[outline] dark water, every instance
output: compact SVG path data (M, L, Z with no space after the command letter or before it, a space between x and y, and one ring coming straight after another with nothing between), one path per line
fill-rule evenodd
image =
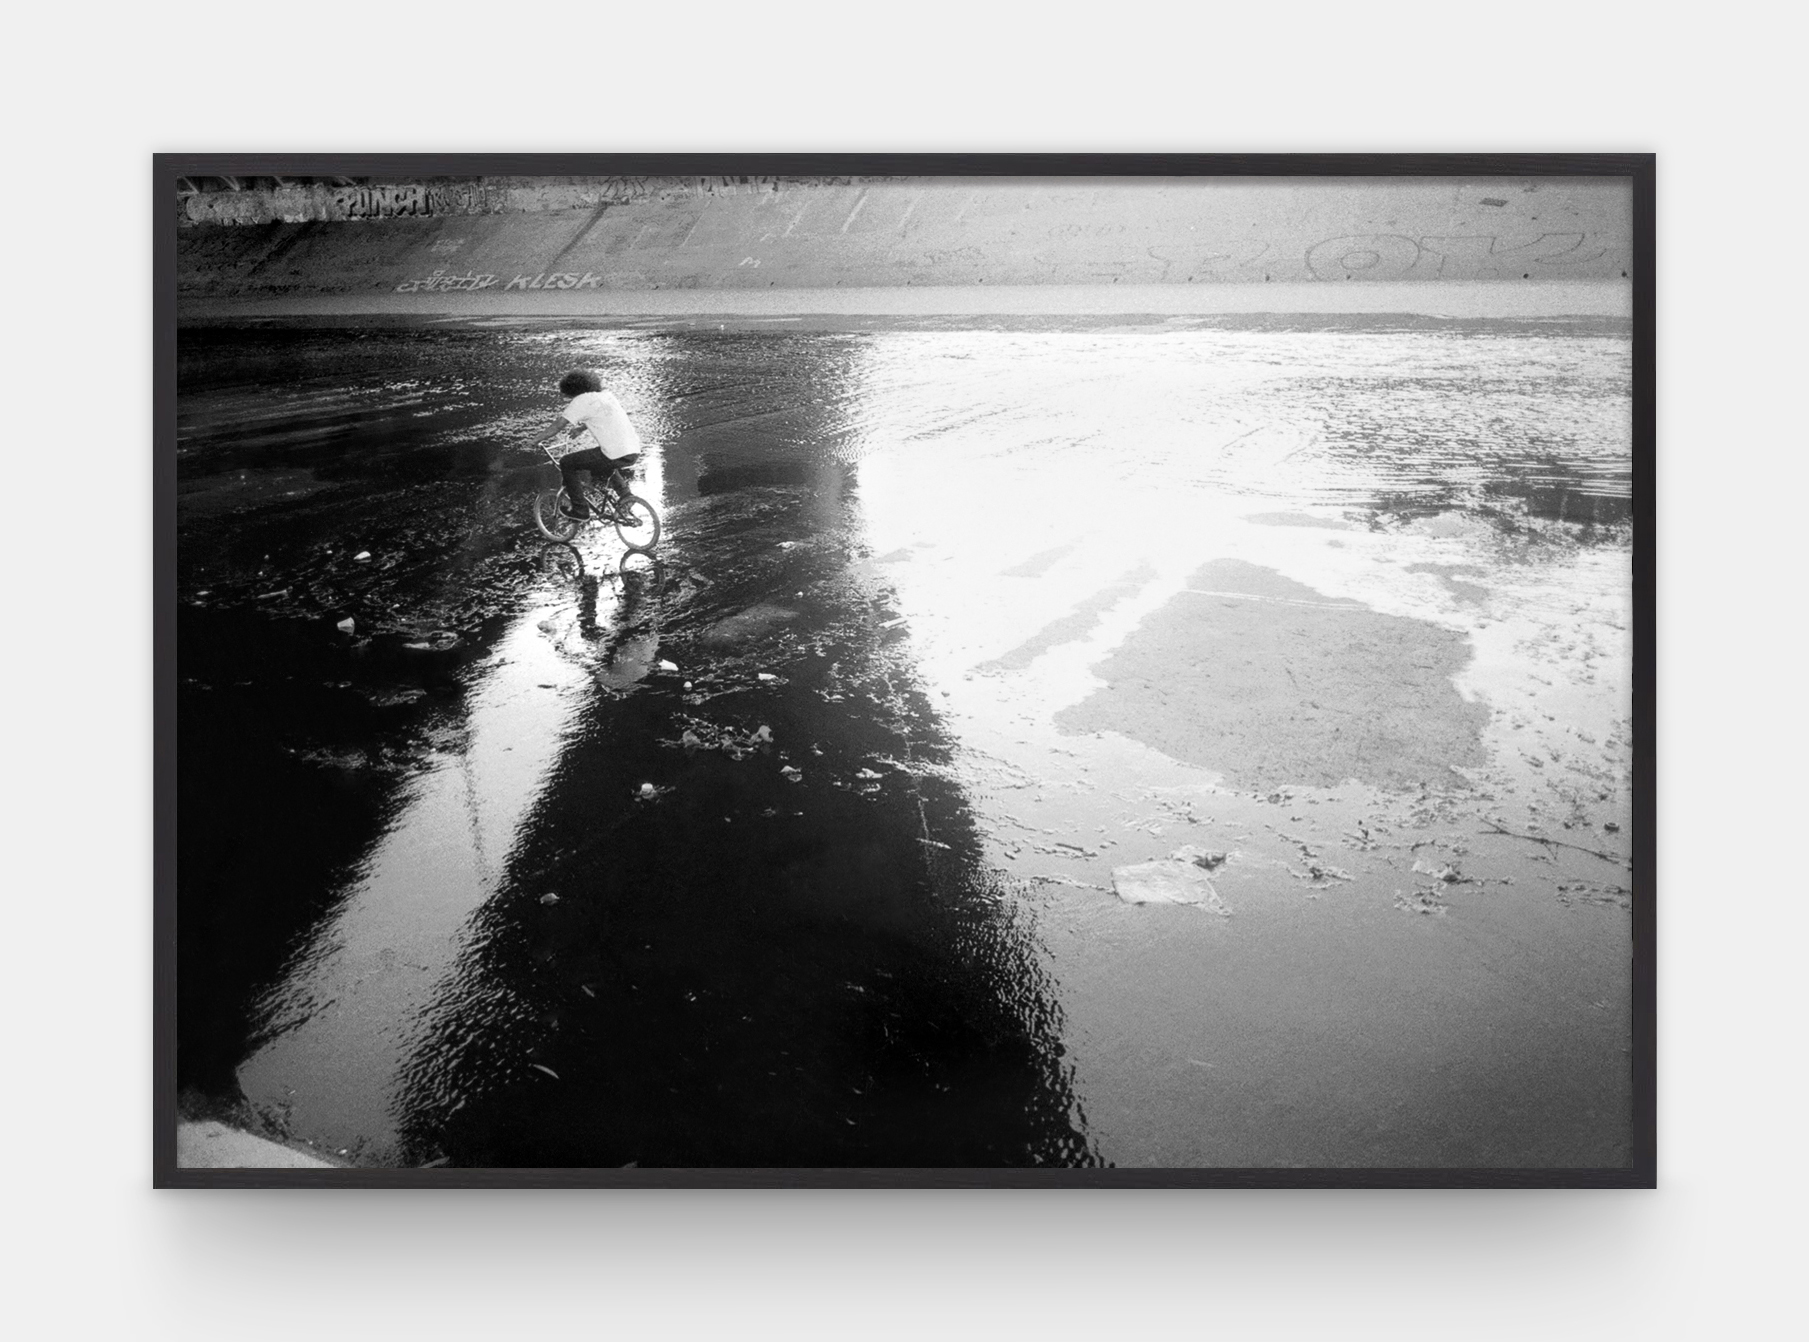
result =
M1616 330L1481 326L1299 330L1252 324L1180 330L595 330L542 325L195 327L179 346L179 1073L191 1106L220 1108L361 1163L488 1165L1015 1165L1101 1162L1064 1045L1064 1014L1034 927L988 861L944 711L909 643L874 516L936 509L936 490L985 492L961 454L1042 463L1055 497L1098 472L1136 489L1189 488L1367 511L1376 523L1466 509L1508 532L1553 519L1611 530L1625 516L1627 341ZM551 418L557 375L574 364L599 368L653 447L640 486L667 516L660 563L628 562L606 536L550 548L525 525L527 501L548 472L513 446ZM998 499L988 526L1007 536L1028 501Z

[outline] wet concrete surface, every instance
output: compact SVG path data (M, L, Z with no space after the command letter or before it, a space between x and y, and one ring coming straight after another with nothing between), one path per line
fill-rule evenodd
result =
M510 321L204 324L181 333L179 421L179 1072L186 1104L353 1163L473 1165L1610 1165L1627 1161L1629 1116L1629 344L1623 323L1350 318L1123 320ZM514 446L547 420L558 373L598 368L652 444L641 484L668 524L656 563L626 556L611 532L551 546L533 532L528 502L550 471ZM1114 895L1112 873L1186 845L1220 852L1211 903L1133 906Z

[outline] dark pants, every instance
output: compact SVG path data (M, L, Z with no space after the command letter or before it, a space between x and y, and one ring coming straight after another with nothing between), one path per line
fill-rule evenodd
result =
M557 461L573 516L587 516L589 511L581 487L580 472L589 471L595 484L605 485L612 470L622 470L625 474L638 460L638 453L615 459L606 458L601 449L593 447L565 455Z

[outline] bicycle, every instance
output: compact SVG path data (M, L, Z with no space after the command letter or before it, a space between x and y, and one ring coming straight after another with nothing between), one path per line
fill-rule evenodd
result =
M539 531L551 541L569 542L585 524L613 524L628 551L651 554L663 533L659 514L652 504L629 489L627 479L619 469L612 469L602 486L593 478L582 487L590 517L575 517L570 514L568 494L563 484L537 492L533 505L534 520Z

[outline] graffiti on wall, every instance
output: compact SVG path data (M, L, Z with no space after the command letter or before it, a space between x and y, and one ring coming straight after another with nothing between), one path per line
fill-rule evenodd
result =
M543 273L530 277L518 274L505 286L505 290L514 289L532 290L551 289L598 288L603 279L603 275L586 272L581 276L574 273Z
M394 184L340 188L334 192L333 207L338 216L350 220L365 220L433 216L463 211L468 205L469 190L420 184Z
M676 177L618 176L579 179L494 176L421 182L374 182L337 186L314 183L222 191L187 191L179 197L179 225L366 221L507 213L540 213L746 194L774 194L780 191L807 191L847 184L859 179L759 176Z
M439 293L480 291L498 285L500 277L496 274L469 272L462 274L451 274L441 267L427 277L403 281L395 287L397 293ZM601 286L605 276L587 271L581 274L568 272L540 273L533 275L517 274L503 286L503 291L516 290L596 289Z
M442 268L423 278L404 281L396 286L395 293L476 291L493 287L498 281L496 274L469 272L462 275L448 273Z
M1571 266L1599 260L1608 254L1606 246L1587 247L1588 234L1580 233L1544 233L1529 242L1519 243L1494 235L1427 236L1416 239L1396 234L1354 235L1323 240L1306 251L1306 264L1313 277L1324 280L1355 279L1379 280L1477 278L1511 275L1518 265Z

